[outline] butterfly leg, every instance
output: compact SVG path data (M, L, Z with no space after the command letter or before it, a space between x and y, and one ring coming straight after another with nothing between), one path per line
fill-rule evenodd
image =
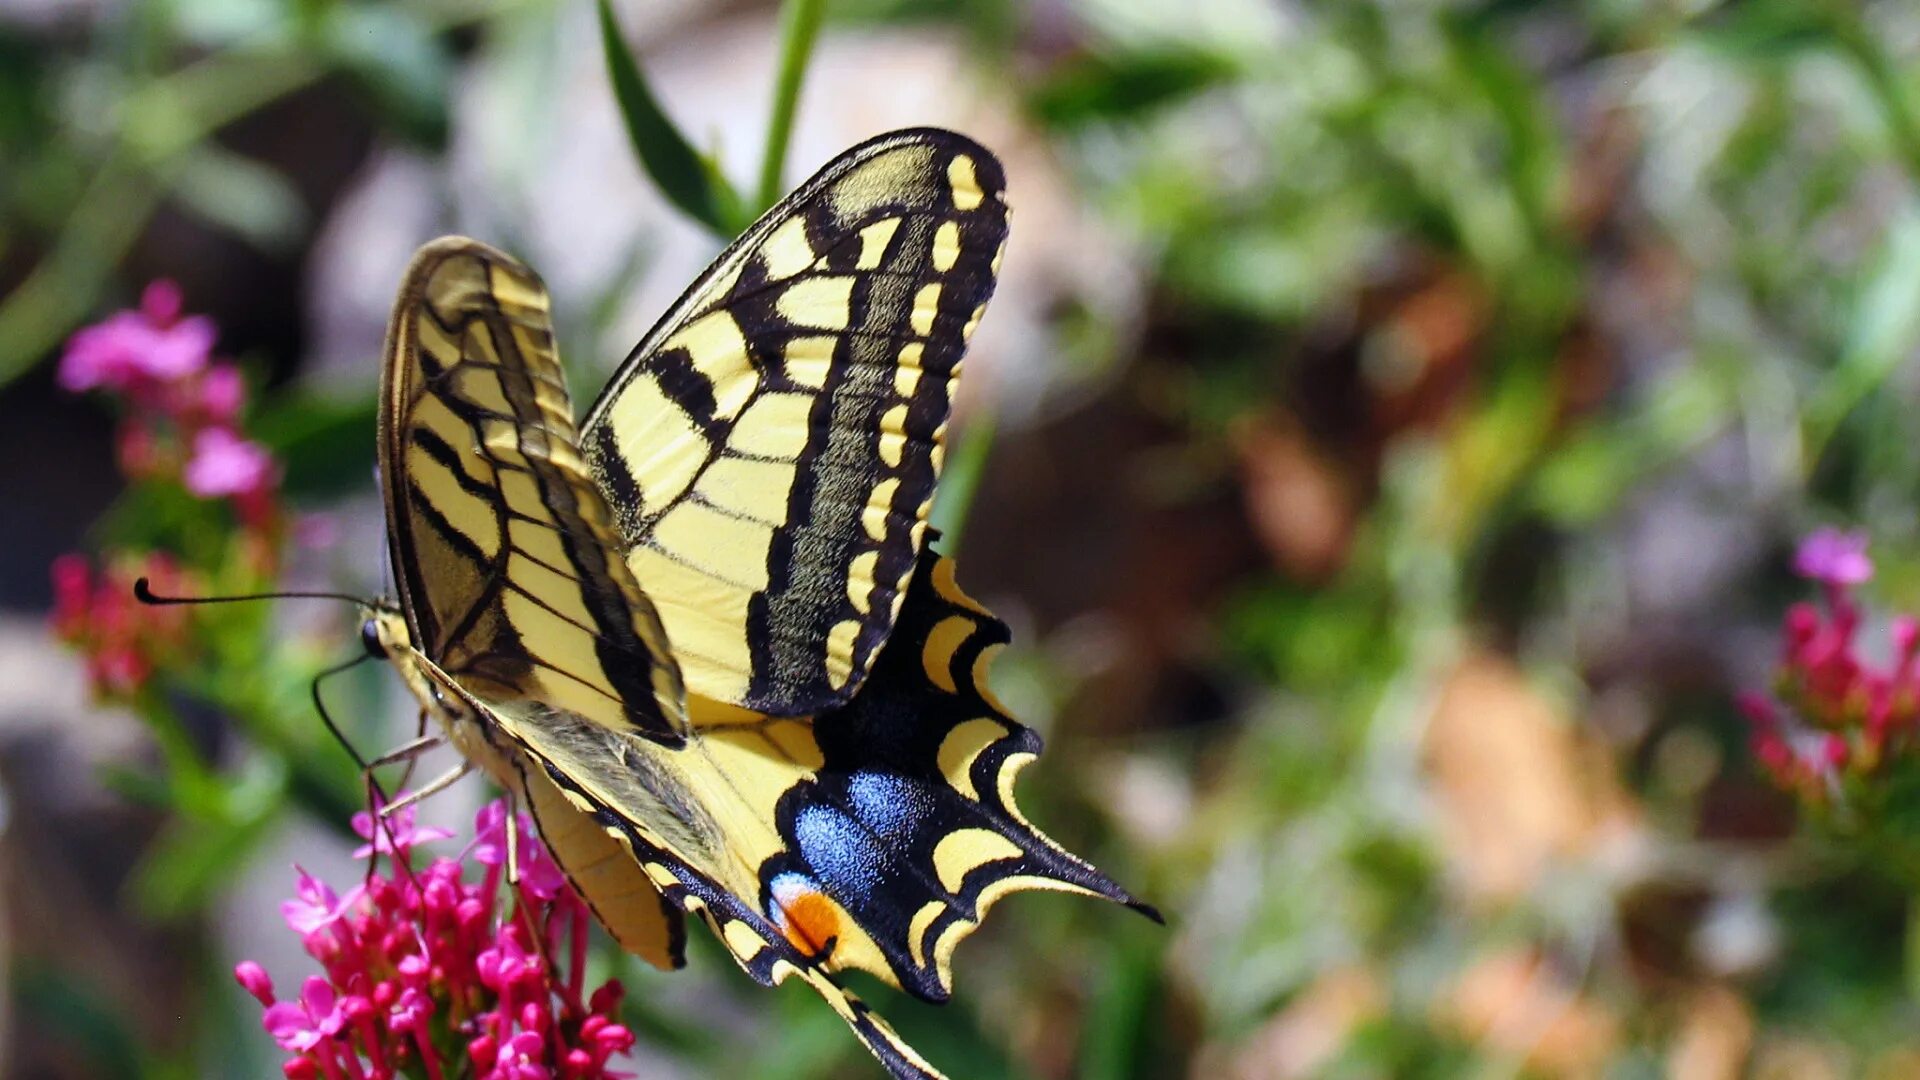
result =
M506 812L506 831L507 879L510 885L516 888L520 881L520 870L518 846L518 811L517 800L513 792L508 791L505 796Z
M446 740L438 734L423 734L369 761L367 767L370 770L401 761L411 762L420 755L440 745Z
M463 760L459 765L417 789L402 796L398 799L381 807L380 813L382 818L387 817L449 787L473 771L474 767L471 762Z

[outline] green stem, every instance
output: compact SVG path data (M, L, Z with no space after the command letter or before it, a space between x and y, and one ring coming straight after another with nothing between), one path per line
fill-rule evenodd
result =
M758 189L758 208L763 211L777 201L784 192L783 173L799 96L807 66L824 14L825 0L786 0L782 7L780 64L777 76Z
M930 514L932 524L941 534L940 552L949 557L957 555L972 502L977 491L995 438L997 423L992 408L982 408L959 432L950 445L950 456Z
M1836 5L1832 13L1835 35L1846 53L1858 67L1869 91L1881 111L1895 153L1913 183L1920 185L1920 117L1899 72L1851 5Z

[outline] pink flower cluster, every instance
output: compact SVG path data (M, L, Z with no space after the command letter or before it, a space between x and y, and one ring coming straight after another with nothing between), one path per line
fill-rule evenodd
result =
M75 333L68 342L57 373L60 384L72 392L103 390L126 400L132 406L118 438L121 469L132 479L177 477L193 495L205 499L231 499L245 522L256 525L273 515L276 478L275 462L264 448L238 434L236 423L245 403L245 385L237 367L211 359L216 329L205 316L182 316L182 293L171 281L155 281L145 289L139 310L122 311Z
M1890 621L1891 659L1880 665L1860 655L1862 612L1853 590L1873 577L1864 537L1825 528L1806 538L1793 561L1796 572L1822 586L1823 604L1799 603L1789 608L1783 620L1783 643L1770 694L1744 693L1738 702L1749 723L1753 754L1777 783L1815 805L1830 799L1844 778L1874 773L1909 743L1920 726L1920 620L1904 614Z
M133 695L161 665L179 661L186 644L184 608L141 605L133 595L133 583L144 576L158 593L171 594L191 591L186 576L173 559L161 552L139 557L127 556L98 571L80 554L67 554L56 559L50 568L55 599L50 625L56 637L83 652L93 693L104 698L125 699Z
M377 823L370 814L356 815L354 827L368 841L356 855L375 859L367 878L342 896L301 870L295 898L283 904L283 915L325 974L307 978L295 1000L280 1001L260 965L245 961L235 968L236 980L264 1006L263 1026L291 1056L282 1069L288 1080L392 1078L403 1072L436 1080L594 1080L624 1076L608 1069L609 1060L631 1048L635 1036L615 1019L623 989L612 979L583 998L589 915L523 816L511 823L516 832L520 877L511 916L498 905L507 859L507 812L498 800L475 816L475 839L458 859L439 856L417 870L410 866L413 847L450 836L445 831L416 828L409 807ZM482 868L477 880L469 880L462 863L469 857ZM378 872L382 854L390 856L391 877Z
M216 332L207 317L182 315L181 291L170 282L158 281L146 287L139 310L123 311L73 334L59 363L58 380L67 390L109 392L125 406L116 439L120 466L130 483L176 486L198 500L224 500L241 527L222 553L261 578L271 577L278 565L284 531L277 487L277 465L264 447L241 436L238 426L247 398L239 369L211 358ZM82 555L64 555L51 566L54 596L54 634L84 653L97 695L130 698L167 659L177 661L194 644L183 609L143 607L132 598L132 583L142 576L150 577L156 594L181 596L186 575L165 554L122 551L98 571Z

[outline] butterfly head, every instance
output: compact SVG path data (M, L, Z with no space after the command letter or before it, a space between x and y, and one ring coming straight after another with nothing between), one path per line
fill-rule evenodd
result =
M412 651L411 635L404 615L397 609L381 606L364 607L360 632L361 642L368 655L374 659L391 660Z

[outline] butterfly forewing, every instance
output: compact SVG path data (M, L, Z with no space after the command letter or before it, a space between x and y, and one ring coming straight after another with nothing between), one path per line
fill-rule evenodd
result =
M394 566L414 645L449 675L483 695L538 698L600 723L675 744L684 738L684 693L660 621L623 560L610 512L579 454L569 398L553 344L546 292L532 271L477 241L448 238L423 247L408 271L391 324L381 410L381 456Z
M691 692L772 715L807 715L843 704L855 694L892 627L919 550L941 457L952 386L968 339L992 290L1008 222L1001 167L980 145L947 131L911 130L880 137L843 154L762 218L718 259L637 347L588 414L583 441L590 466L613 502L634 573L656 599Z

